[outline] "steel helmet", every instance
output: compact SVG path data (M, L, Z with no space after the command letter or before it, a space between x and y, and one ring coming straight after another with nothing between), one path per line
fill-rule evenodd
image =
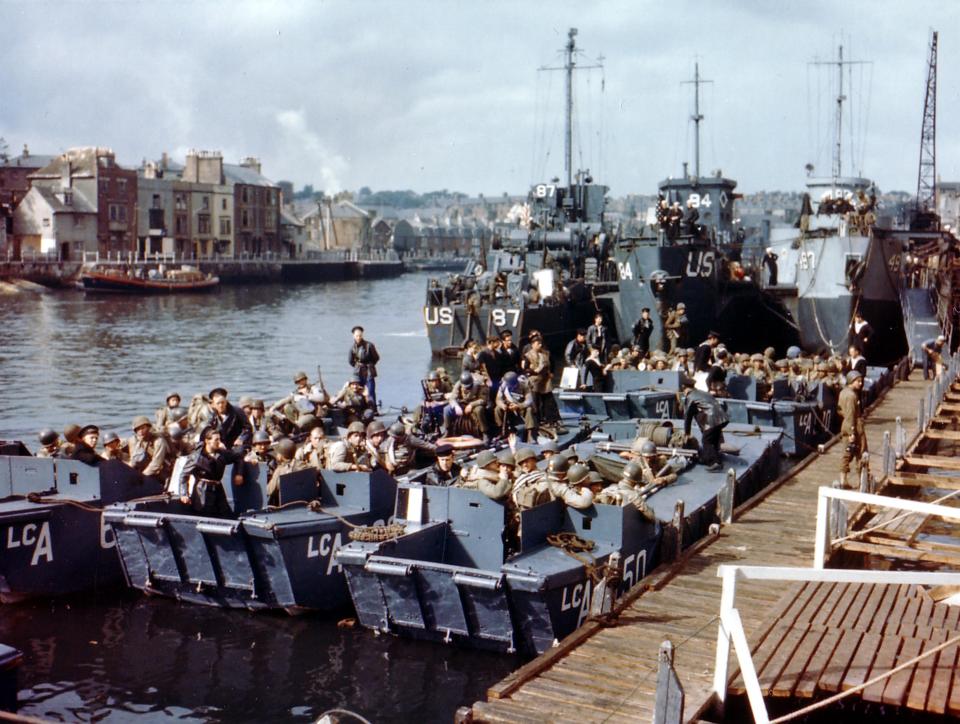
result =
M120 440L119 436L115 431L110 431L105 434L103 441L103 443L105 446L114 442L119 442Z
M548 472L556 474L566 474L569 468L569 461L567 457L562 455L554 455L549 460L547 466Z
M476 459L476 465L480 468L485 468L492 464L497 463L497 459L494 453L490 450L483 450L478 455Z
M516 372L511 371L506 373L503 377L503 383L510 387L516 386L519 378Z
M184 432L182 428L178 424L174 423L169 423L166 429L167 434L172 440L177 441L183 436Z
M170 398L175 397L179 400L183 399L182 398L181 396L178 392L172 391L166 394L165 398L165 402L169 402Z
M589 478L590 471L587 466L579 463L577 463L570 466L567 472L567 479L570 484L578 484L582 482L590 483Z
M370 437L377 434L381 434L386 432L386 428L383 422L379 420L374 420L367 425L366 430L366 435Z
M284 438L277 443L277 451L281 457L288 460L293 458L296 452L296 444L288 438Z
M427 376L427 381L431 382L438 381L440 378L439 374L435 370L431 370Z
M463 371L460 377L460 384L464 387L469 388L473 386L474 382L474 378L472 373L468 371Z
M397 438L401 438L405 437L406 433L406 429L401 422L395 422L389 427L388 434L392 437Z
M786 353L787 358L791 360L796 359L801 356L801 350L797 345L793 345L788 347Z
M353 421L347 428L347 435L358 433L362 435L365 434L365 427L363 423L358 421Z
M58 434L52 428L44 428L39 432L38 437L40 443L45 446L53 444L58 438Z
M301 380L306 381L308 380L308 376L306 372L303 371L299 371L294 374L293 380L295 384L300 382Z
M859 379L863 376L858 370L852 370L846 374L846 382L848 385L853 383L855 380Z
M258 430L253 434L252 441L253 444L268 443L270 442L270 434L263 430Z
M497 460L499 465L506 465L512 467L516 466L516 461L514 455L508 448L497 455Z
M641 481L643 476L643 469L640 463L636 461L630 461L625 467L622 474L623 478L633 483L637 483Z
M150 419L145 416L141 415L133 418L132 422L131 429L135 431L139 428L145 426L152 426Z
M514 459L517 465L529 459L536 459L537 455L532 449L528 448L520 448L515 454Z
M174 422L178 422L188 416L188 412L186 408L180 407L176 407L168 412L168 419Z
M655 443L651 440L646 440L641 447L640 454L645 457L656 455L657 451L657 447Z

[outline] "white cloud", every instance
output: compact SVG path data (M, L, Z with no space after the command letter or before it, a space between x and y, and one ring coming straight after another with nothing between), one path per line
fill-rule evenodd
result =
M350 166L344 157L330 150L318 134L309 127L306 114L303 109L288 109L278 111L273 115L281 133L278 150L279 159L275 159L275 169L270 171L275 178L283 177L293 179L304 177L301 183L313 181L314 185L328 193L334 193L343 189L341 179Z

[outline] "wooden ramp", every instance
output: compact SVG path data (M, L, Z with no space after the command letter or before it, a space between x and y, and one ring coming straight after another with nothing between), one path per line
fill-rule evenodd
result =
M834 443L824 455L812 456L764 492L762 499L742 505L733 523L722 528L719 534L695 544L678 563L656 570L646 585L611 625L589 622L554 649L538 657L489 689L486 701L474 703L471 712L476 721L636 722L652 720L656 684L657 656L660 643L668 638L675 647L674 664L685 691L684 716L696 720L711 698L721 587L717 572L720 564L739 564L808 567L812 565L818 488L838 478L842 448ZM917 405L929 385L916 370L909 381L896 384L868 414L866 427L870 450L881 451L884 431L893 431L897 416L903 419L908 439L916 435ZM786 585L760 581L738 583L737 600L746 633L756 640L769 613L776 608Z
M771 615L760 634L752 642L753 659L763 697L810 699L853 689L960 635L960 607L936 602L920 587L910 586L807 582L791 586ZM957 642L916 662L889 677L866 687L857 695L865 701L934 714L960 715L960 678L957 674ZM731 695L746 695L743 680L737 675L727 692Z

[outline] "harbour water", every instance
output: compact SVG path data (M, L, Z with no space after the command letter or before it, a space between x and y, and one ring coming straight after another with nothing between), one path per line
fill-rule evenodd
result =
M0 640L26 653L20 677L22 714L67 721L157 721L175 718L190 721L309 721L335 706L353 710L373 721L450 721L457 707L478 699L486 688L521 663L516 658L401 640L337 626L337 617L270 615L183 605L168 600L102 593L94 596L0 607ZM318 364L331 394L347 379L351 326L361 324L380 352L378 396L386 408L417 404L422 379L432 364L421 315L426 275L411 275L375 282L345 282L296 286L270 285L226 287L213 294L160 297L89 297L70 291L0 297L0 439L23 439L35 450L37 429L48 425L60 430L68 423L93 423L127 436L131 419L160 407L167 391L178 390L184 398L222 384L234 399L247 393L270 402L291 391L293 372L303 369L314 379Z

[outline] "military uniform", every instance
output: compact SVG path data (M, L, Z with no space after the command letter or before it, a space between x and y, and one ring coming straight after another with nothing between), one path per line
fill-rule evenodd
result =
M546 479L547 487L552 498L560 500L566 505L573 508L582 510L590 507L594 503L592 492L587 488L580 490L569 484L565 476L561 477L547 472Z
M496 472L474 465L468 467L455 485L460 488L478 490L493 500L499 501L505 499L510 493L512 486L512 482L509 477L505 477Z
M497 392L494 411L495 423L499 431L504 431L511 422L511 416L521 418L524 424L528 440L534 439L536 435L538 426L536 414L536 405L533 393L527 385L518 382L515 389L511 391L506 384L502 384Z
M867 442L862 415L861 400L857 390L848 385L843 388L838 396L837 410L842 418L840 433L844 442L843 455L841 463L841 472L844 479L849 471L851 462L856 459L858 463L858 472L865 467L861 456L868 451Z
M520 474L514 483L511 493L511 497L515 508L519 511L527 510L553 499L546 473L538 468L532 471Z
M268 476L272 474L278 466L278 462L276 458L271 452L267 451L262 453L256 450L252 450L245 456L244 461L251 464L266 465L268 473Z
M369 467L369 461L365 447L356 448L349 443L346 439L341 439L329 445L328 450L328 468L340 472L345 472L353 470L354 466Z
M274 506L279 505L280 479L283 475L305 469L310 466L301 461L295 459L291 460L286 460L278 463L269 480L267 488L268 500L268 505Z
M449 435L453 433L453 423L459 417L469 417L473 422L475 428L483 436L487 436L486 402L484 398L486 388L475 381L468 386L459 380L447 396L448 403L444 409L443 413L445 433ZM462 411L462 415L458 415L455 405Z
M637 487L628 480L622 479L618 483L607 486L597 495L596 502L598 503L623 507L633 506L645 516L651 520L655 519L654 513Z
M311 441L307 440L297 451L295 455L296 460L317 469L323 469L328 467L327 460L327 446L325 442L316 445Z
M135 434L129 437L126 443L131 467L137 470L146 477L155 477L164 480L168 479L172 470L174 458L166 437L152 430L147 436L142 439Z
M687 391L685 399L684 434L689 437L692 423L695 419L702 432L701 441L701 460L704 464L713 469L720 469L720 453L719 449L722 439L723 428L729 423L729 417L726 411L718 400L708 393L695 389Z
M454 462L448 471L442 470L436 462L426 473L423 481L425 485L440 486L450 486L456 484L461 474L461 470L460 465Z

